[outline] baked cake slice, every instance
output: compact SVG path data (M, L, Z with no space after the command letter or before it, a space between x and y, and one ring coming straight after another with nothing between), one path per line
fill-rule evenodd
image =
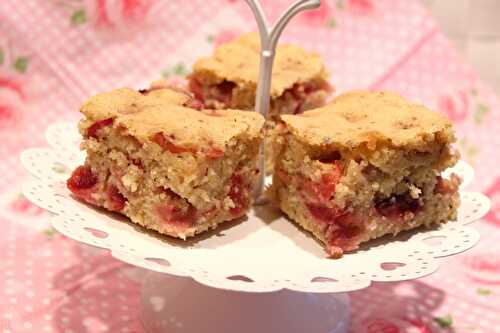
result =
M219 46L210 57L200 58L193 66L193 71L189 78L189 88L196 98L204 104L206 108L219 109L233 108L245 110L254 110L259 71L260 53L260 40L257 33L248 33L234 40ZM287 44L279 44L276 49L276 56L274 62L270 92L270 106L266 128L272 129L281 114L298 114L306 110L323 106L333 90L327 80L327 73L323 62L318 54L306 51L298 46ZM273 155L270 145L265 145L269 153L266 163L268 171L272 169L272 162L269 158Z
M459 201L458 187L460 180L454 174L447 180L440 175L443 171L457 162L457 155L450 146L455 140L451 123L443 116L416 104L412 104L396 94L385 92L360 92L343 94L324 107L306 112L301 115L283 115L281 124L274 131L277 156L272 191L281 209L295 222L314 234L325 246L330 255L338 257L345 251L355 250L363 242L388 234L394 235L404 230L443 223L456 218Z
M193 66L193 71L189 78L189 87L196 97L203 102L206 107L215 109L230 108L253 110L254 106L259 72L260 52L260 40L257 33L248 33L215 49L212 56L199 59ZM298 46L287 44L281 44L277 46L273 69L270 93L271 98L269 115L271 120L282 114L294 114L323 105L331 90L327 80L327 75L323 61L317 54L308 52Z
M81 108L84 117L78 126L84 138L82 145L87 154L85 164L74 171L67 182L67 188L77 197L93 205L123 214L139 225L176 237L185 238L214 227L218 224L244 215L251 205L251 190L258 175L256 165L259 146L262 140L263 117L256 113L233 110L215 112L199 110L189 93L160 87L139 92L125 88L97 95L89 99Z

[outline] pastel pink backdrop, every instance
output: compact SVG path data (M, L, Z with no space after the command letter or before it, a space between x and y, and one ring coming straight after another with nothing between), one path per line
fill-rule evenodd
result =
M63 120L77 121L79 105L92 94L122 86L145 87L148 81L162 77L178 79L189 72L190 64L197 57L209 53L214 46L235 37L238 33L256 29L251 14L243 0L180 1L140 0L27 0L23 1L5 0L0 2L0 216L3 228L0 234L0 251L5 255L0 264L0 327L5 332L143 332L139 320L139 278L143 271L117 261L103 251L83 246L54 232L48 225L48 214L28 202L20 193L20 184L26 175L19 163L19 154L24 148L44 145L43 132L50 123ZM283 38L323 55L338 92L360 88L393 90L446 114L453 120L459 137L457 145L464 159L474 166L477 173L472 188L484 192L493 199L493 209L478 226L482 234L481 244L468 253L446 260L441 269L432 276L409 282L376 284L365 290L352 293L353 319L352 332L383 333L412 332L500 332L500 247L496 240L500 235L500 170L496 165L500 143L500 106L498 100L454 50L425 9L416 1L378 0L326 0L318 11L300 14L285 31ZM287 0L263 1L266 10L273 19L292 1Z

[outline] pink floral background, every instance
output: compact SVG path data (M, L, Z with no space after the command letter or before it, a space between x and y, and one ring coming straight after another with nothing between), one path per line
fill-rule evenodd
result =
M243 0L182 1L178 0L48 0L0 1L0 195L0 248L3 258L0 262L0 329L4 332L142 332L139 317L141 280L133 277L145 272L117 261L103 251L83 246L58 234L49 227L47 213L29 203L20 193L20 185L27 176L19 164L19 154L24 148L44 145L43 130L54 121L79 119L77 108L90 94L122 86L145 87L148 81L164 77L180 81L197 57L208 54L214 46L255 28L251 13ZM282 39L297 43L322 55L331 74L331 80L339 92L357 88L393 90L447 115L453 120L459 138L457 145L464 159L474 166L477 176L471 188L484 192L492 199L493 209L477 226L482 234L482 241L472 251L445 261L441 269L431 276L414 281L376 284L365 290L351 293L353 320L351 331L373 333L420 332L500 332L500 246L496 240L500 237L500 170L497 166L500 142L500 102L455 51L426 10L417 1L395 0L324 0L320 9L299 15L285 31ZM291 1L287 0L262 1L271 18L276 18Z

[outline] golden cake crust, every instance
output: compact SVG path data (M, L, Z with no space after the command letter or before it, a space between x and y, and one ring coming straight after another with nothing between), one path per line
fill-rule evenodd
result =
M240 86L249 85L256 86L258 79L260 55L260 41L257 33L248 33L231 42L222 45L215 50L212 56L199 59L193 66L194 72L213 76L214 81L222 82L224 80L233 82ZM307 82L316 79L326 80L327 74L323 62L317 53L308 52L301 48L290 44L279 44L276 49L276 57L274 61L271 89L271 98L279 96L287 89L292 87L295 83L302 82Z
M389 92L378 92L356 91L340 95L324 107L309 111L301 115L284 115L280 118L285 122L289 130L302 141L310 145L319 146L337 146L341 148L356 148L363 146L371 150L375 149L378 145L416 149L433 143L444 144L454 142L454 137L451 122L441 114L432 111L421 105L411 103L399 95Z
M87 118L82 124L83 128L91 126L95 121L114 117L114 126L121 126L127 129L129 133L141 142L149 141L154 134L161 132L174 137L177 143L187 146L197 146L208 143L221 147L238 135L259 136L265 119L258 113L233 110L218 110L215 115L213 111L198 111L182 105L191 98L189 94L170 89L160 89L152 91L147 94L143 94L128 88L122 88L110 92L99 94L91 98L82 106L81 111Z

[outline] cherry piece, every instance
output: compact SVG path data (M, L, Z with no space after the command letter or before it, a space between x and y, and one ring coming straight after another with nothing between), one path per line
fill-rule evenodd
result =
M78 166L73 172L71 176L67 181L67 186L70 191L74 193L78 193L80 191L89 189L96 185L98 180L97 176L94 175L91 170L89 166Z
M174 154L189 152L192 152L192 149L184 147L174 144L172 140L171 139L166 137L163 133L157 133L152 137L152 141L156 143L162 147L164 149Z
M125 206L125 204L127 200L119 191L117 187L113 184L108 184L106 191L107 196L110 202L110 209L118 212L122 211Z
M228 195L234 203L234 207L230 209L230 213L234 216L237 216L241 214L249 204L248 189L247 190L248 185L245 185L244 179L241 174L236 173L231 176L231 184L230 189Z
M87 136L90 137L97 138L98 134L98 131L104 127L111 126L113 123L113 118L108 118L96 122L87 129Z

